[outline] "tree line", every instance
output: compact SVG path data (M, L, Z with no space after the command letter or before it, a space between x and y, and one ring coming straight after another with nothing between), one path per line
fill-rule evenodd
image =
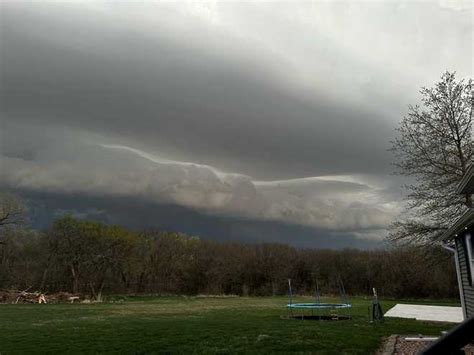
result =
M209 241L176 233L153 230L141 232L132 231L125 228L64 216L54 222L49 230L40 232L18 228L4 229L0 249L0 289L33 289L51 293L61 291L84 294L99 300L108 294L227 294L259 296L287 294L287 279L291 278L296 292L300 294L313 294L317 281L322 295L339 295L339 280L343 281L346 292L350 295L370 295L372 287L376 287L382 297L407 298L457 298L456 274L453 260L447 251L433 247L428 251L411 246L397 247L381 250L358 250L354 249L336 250L298 249L282 244L243 244Z

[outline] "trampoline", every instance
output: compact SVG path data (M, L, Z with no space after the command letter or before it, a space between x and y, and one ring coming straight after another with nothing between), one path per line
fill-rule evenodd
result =
M325 303L320 301L319 286L316 280L316 293L315 302L311 303L293 303L293 292L291 283L291 279L288 279L289 294L289 303L287 304L288 318L305 319L316 319L320 320L325 319L330 320L347 319L351 319L350 311L352 306L347 300L342 280L339 279L339 289L341 296L341 303ZM347 311L347 314L341 316L338 312L339 310L343 310ZM294 315L292 311L301 310L301 315ZM311 316L305 315L305 310L311 310ZM321 311L329 311L330 314L321 315ZM316 316L313 311L318 311Z
M341 303L291 303L286 305L288 308L299 309L338 309L351 308L352 306L351 304Z

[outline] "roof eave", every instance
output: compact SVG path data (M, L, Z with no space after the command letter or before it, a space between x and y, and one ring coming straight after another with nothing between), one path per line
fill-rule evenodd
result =
M473 193L472 192L474 184L474 165L472 164L471 164L461 180L456 191L459 194Z
M449 229L445 231L441 237L441 240L447 240L455 238L459 234L466 229L472 225L474 225L474 209L471 208L466 211Z

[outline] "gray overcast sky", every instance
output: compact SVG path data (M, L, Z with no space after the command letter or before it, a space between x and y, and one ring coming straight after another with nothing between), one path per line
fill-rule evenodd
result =
M346 233L348 238L381 239L389 222L401 211L399 183L390 175L389 141L408 104L417 104L419 87L432 85L445 70L457 71L459 78L472 77L473 10L471 1L343 2L326 1L306 2L120 2L104 1L76 2L4 1L0 4L1 118L0 184L20 192L48 194L60 201L72 194L103 199L100 209L92 204L85 209L91 213L111 214L106 201L123 198L155 204L172 204L208 216L299 225L333 233ZM278 240L292 242L290 234Z

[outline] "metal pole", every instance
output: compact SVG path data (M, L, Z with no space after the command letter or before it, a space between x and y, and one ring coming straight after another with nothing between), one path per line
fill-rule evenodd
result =
M291 283L291 279L288 279L289 293L289 303L291 306L292 302L292 292Z
M342 302L346 304L348 304L347 298L346 295L344 286L343 282L341 278L339 278L340 284L342 295Z
M316 286L316 293L317 299L316 299L318 304L320 304L320 297L319 284L317 279L315 280Z
M292 303L292 294L291 283L291 279L288 279L289 293L289 307L287 307L289 315L289 316L293 317L293 308L291 307Z

